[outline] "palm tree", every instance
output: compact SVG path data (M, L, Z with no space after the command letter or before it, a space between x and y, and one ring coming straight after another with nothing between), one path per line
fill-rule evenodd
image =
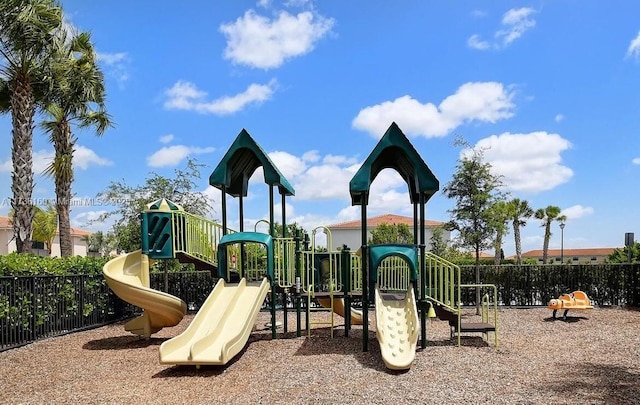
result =
M49 46L54 30L62 25L62 10L54 0L3 0L0 4L0 88L0 108L3 113L10 112L12 117L12 158L13 166L11 187L13 195L11 202L15 215L13 223L17 252L29 252L31 248L32 223L34 216L32 193L34 186L32 162L33 120L38 102L39 87L44 83L43 73L50 54Z
M494 250L494 263L498 266L503 258L503 249L502 251L503 238L508 232L507 222L510 218L507 202L500 200L493 204L490 208L489 216L493 226L495 229L495 236L493 244Z
M565 215L560 215L561 211L559 207L550 205L545 208L541 208L535 211L535 218L542 220L542 225L545 229L545 232L543 246L543 264L547 264L548 254L548 247L550 238L552 234L551 231L551 224L554 220L562 222L567 220Z
M57 232L58 222L57 213L55 207L48 203L45 210L36 206L34 207L35 213L33 224L33 240L39 242L43 242L50 255L51 254L53 241Z
M61 31L55 42L55 50L50 76L52 80L47 97L48 103L45 108L45 114L48 118L41 124L48 134L55 150L55 157L45 173L54 178L58 219L61 257L72 256L72 245L70 219L70 202L72 195L71 189L74 175L72 162L75 142L72 132L72 124L76 123L79 128L91 126L95 127L97 135L102 135L111 124L110 118L105 109L105 92L103 75L97 64L94 50L88 32L75 35L65 31Z
M516 255L516 261L519 266L522 262L522 253L521 242L520 227L526 226L527 219L534 215L534 212L527 201L514 198L507 203L507 211L513 226Z

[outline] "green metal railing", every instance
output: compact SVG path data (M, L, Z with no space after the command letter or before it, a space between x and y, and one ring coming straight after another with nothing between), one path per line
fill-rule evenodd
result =
M173 243L173 253L183 253L197 259L211 264L217 266L218 262L217 253L217 246L223 234L222 225L214 221L182 211L172 211L171 216ZM229 230L230 233L234 232Z
M377 278L376 282L380 290L390 292L395 291L406 292L409 287L411 279L410 275L411 273L409 266L405 259L395 256L389 256L381 261L377 271Z
M495 285L491 284L459 284L458 289L459 293L457 297L461 297L461 289L464 288L481 289L481 292L488 289L492 292L481 294L481 319L482 323L493 325L495 329L493 333L494 335L494 346L498 348L498 311L497 307L498 303L497 288ZM460 316L458 316L458 331L461 329L461 323ZM458 333L457 340L458 347L460 345L460 333ZM462 304L460 301L459 308L461 308ZM485 332L485 337L489 337L487 335Z
M430 252L426 252L424 259L425 260L426 278L425 283L427 294L430 299L453 310L460 307L459 303L460 291L455 286L459 286L461 278L460 273L460 267Z

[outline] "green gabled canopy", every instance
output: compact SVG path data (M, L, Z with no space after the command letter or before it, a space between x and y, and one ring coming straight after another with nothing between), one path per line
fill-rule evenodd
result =
M267 155L244 128L241 131L221 161L209 177L209 184L219 189L223 189L226 185L226 193L234 197L242 196L246 198L248 190L248 181L258 167L263 167L264 177L265 183L272 186L277 186L281 195L291 196L296 194L294 189L272 162Z
M439 189L439 182L416 150L394 121L350 182L350 192L353 205L368 205L368 197L371 184L378 174L384 169L391 168L396 170L408 185L411 203L418 203L421 193L425 196L424 203Z
M179 205L165 198L162 198L146 205L147 210L168 211L183 211L183 208Z

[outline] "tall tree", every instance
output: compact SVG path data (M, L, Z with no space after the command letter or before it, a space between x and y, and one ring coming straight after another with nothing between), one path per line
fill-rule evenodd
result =
M493 242L494 254L494 263L498 266L503 258L503 250L502 248L504 236L508 233L508 228L507 224L510 218L508 210L508 205L506 201L502 200L497 200L489 209L489 215L495 230L495 234Z
M545 228L544 240L543 245L543 264L547 264L548 257L548 253L549 241L552 234L551 231L551 224L553 221L557 221L561 222L566 221L566 215L561 215L561 209L556 206L550 205L545 208L540 208L535 211L535 218L541 220L542 222L541 226Z
M444 230L442 226L437 226L432 229L432 234L430 240L430 252L438 256L445 257L447 253L448 245L447 241L444 236Z
M452 179L443 187L443 192L446 197L456 201L455 207L449 211L452 218L446 225L448 229L458 231L461 246L471 248L475 253L475 263L476 283L480 284L480 252L491 246L491 239L495 232L495 228L491 220L490 208L497 200L501 198L499 189L502 184L500 177L492 174L490 163L484 161L483 150L475 148L462 151ZM480 311L480 289L476 289L476 308L478 315ZM462 144L458 140L458 145Z
M139 216L141 212L145 210L147 204L162 198L168 199L182 206L187 212L198 215L205 216L212 211L212 207L206 195L197 190L198 185L197 181L201 178L200 169L203 165L198 163L193 159L188 159L186 169L176 169L174 178L164 177L156 173L151 173L143 185L131 186L124 181L111 182L107 188L98 194L97 198L102 201L116 206L115 210L107 212L100 216L97 221L103 222L111 219L115 220L112 233L117 241L116 250L121 251L132 251L141 248L141 230Z
M11 205L15 213L13 224L14 236L18 252L29 252L31 248L32 224L34 213L32 194L34 188L32 143L33 139L33 120L39 100L38 94L46 80L44 67L48 65L51 52L50 46L55 32L62 24L62 10L55 0L3 0L0 4L0 105L2 112L10 112L12 117L12 194Z
M507 202L507 209L509 217L512 223L514 234L514 239L516 254L516 261L518 265L522 265L522 255L521 238L520 227L526 226L527 220L533 216L534 212L527 201L514 198Z
M55 50L50 68L50 83L45 110L45 120L42 124L54 147L55 155L51 164L44 173L54 178L56 198L56 208L59 220L59 233L61 257L72 256L72 245L70 219L70 203L72 196L72 183L74 178L73 157L75 140L71 130L74 124L81 128L94 127L97 135L102 135L112 123L105 107L105 91L103 75L97 64L95 53L88 33L77 34L61 29L55 41Z

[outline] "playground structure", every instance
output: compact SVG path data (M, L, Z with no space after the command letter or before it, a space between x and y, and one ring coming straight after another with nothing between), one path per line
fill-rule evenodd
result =
M160 345L160 363L165 364L225 364L241 351L246 343L265 298L270 301L272 339L277 338L276 303L279 294L285 304L290 297L296 312L296 336L302 336L303 325L310 337L314 324L311 311L328 309L331 313L330 329L332 337L335 327L334 313L343 316L345 337L354 325L363 325L363 351L368 351L369 303L375 303L376 334L386 368L400 370L411 368L419 338L421 348L426 347L426 318L430 308L449 323L460 346L460 334L469 332L493 333L497 344L497 297L493 286L460 283L460 267L426 251L425 228L425 204L439 188L438 181L397 125L393 122L350 183L352 205L361 205L362 229L362 244L355 252L346 246L334 249L328 228L320 227L307 234L287 235L285 198L295 194L293 188L248 133L243 129L209 178L209 183L222 192L222 224L188 213L171 201L161 200L150 204L141 216L142 234L142 249L109 261L104 268L105 279L120 298L143 309L143 314L125 325L126 330L147 338L162 328L178 324L186 312L186 304L178 298L148 288L149 261L173 258L212 270L219 280L201 308L183 333ZM407 245L391 244L369 245L367 239L367 208L370 185L382 169L395 169L407 183L414 212L414 243ZM269 187L269 206L268 233L244 230L243 198L247 196L248 180L259 166L263 168L265 182ZM461 288L493 288L493 294L483 296L483 322L469 326L461 321ZM234 231L227 227L227 196L238 198L240 230ZM281 235L275 235L275 189L281 196ZM317 251L316 237L318 232L327 234L327 251ZM288 330L287 305L283 305L285 335ZM353 308L354 301L361 303L361 309ZM304 325L301 317L306 312Z
M566 320L568 311L571 309L580 310L586 310L593 309L591 302L586 293L579 290L568 294L561 294L558 299L551 299L548 304L548 308L553 310L552 317L556 319L557 310L564 310L562 318Z

